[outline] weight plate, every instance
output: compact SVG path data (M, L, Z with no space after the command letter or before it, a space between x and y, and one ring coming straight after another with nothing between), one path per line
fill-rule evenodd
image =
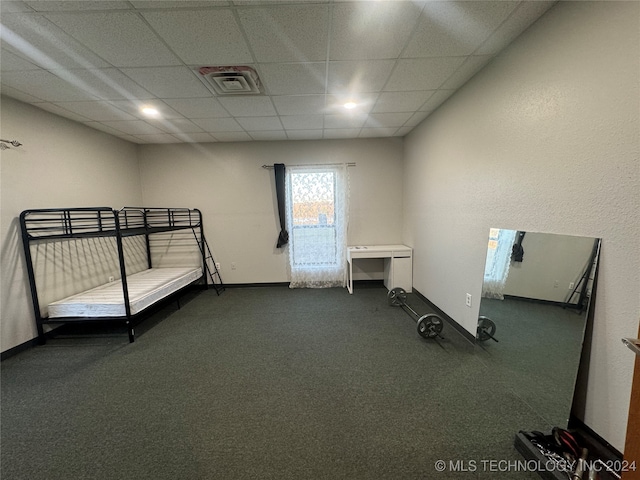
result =
M493 337L496 331L496 325L492 320L485 316L480 316L478 320L477 335L477 340L483 342Z
M401 306L405 304L407 296L406 292L403 288L397 287L388 292L388 304L392 306Z
M434 338L440 335L443 329L443 320L435 314L428 314L423 316L418 320L417 325L417 330L420 335L424 338Z

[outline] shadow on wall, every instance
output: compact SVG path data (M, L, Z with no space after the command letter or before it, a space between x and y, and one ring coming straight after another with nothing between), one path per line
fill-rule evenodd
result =
M23 249L18 218L14 218L7 230L7 234L2 243L2 248L0 252L0 265L2 265L0 278L1 294L0 332L3 340L2 351L14 345L4 345L9 342L14 342L21 337L20 332L26 329L20 326L23 320L21 316L27 311L32 321L30 328L32 332L31 337L35 337L35 317L30 300L29 284L26 273L26 262Z

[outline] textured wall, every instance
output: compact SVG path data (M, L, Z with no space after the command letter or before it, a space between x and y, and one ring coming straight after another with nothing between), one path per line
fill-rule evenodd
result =
M598 237L603 238L588 382L579 386L586 391L584 422L619 449L623 449L634 356L621 345L621 337L636 335L640 309L639 144L639 2L560 2L503 53L407 137L405 147L404 242L415 247L414 286L467 329L474 333L479 303L465 307L465 292L479 300L488 230L494 227Z
M36 335L35 323L17 217L25 209L88 206L110 206L116 208L126 205L137 205L141 203L139 174L135 145L6 97L2 97L2 138L16 139L23 143L21 148L1 151L1 161L0 268L1 311L0 315L1 347L3 351L30 340ZM71 248L55 247L51 245L47 256L50 262L63 266L54 273L50 267L46 271L48 289L43 295L57 297L50 289L63 286L67 290L75 288L69 283L75 279L82 285L93 285L96 279L87 279L87 270L72 273L67 267L78 259L75 252L84 247L78 244ZM102 265L94 272L101 277L98 282L108 279L109 267Z
M350 184L350 220L348 238L349 244L371 244L398 243L402 235L402 140L397 138L382 139L263 142L157 145L143 145L138 148L145 206L179 205L202 209L207 238L212 248L215 260L221 262L224 283L248 283L285 282L289 280L287 250L275 248L279 229L273 171L261 168L262 164L284 163L289 165L356 162L357 166L349 168Z

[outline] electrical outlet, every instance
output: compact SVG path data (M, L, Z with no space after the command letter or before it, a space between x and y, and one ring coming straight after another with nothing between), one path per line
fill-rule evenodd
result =
M466 305L467 307L471 307L472 305L472 295L468 293L466 295Z
M216 262L215 265L216 269L219 270L221 269L221 264L218 262Z
M559 286L559 282L557 279L554 283L554 288L558 288Z
M570 282L569 285L569 289L573 289L574 287L574 282Z
M234 270L236 269L236 264L237 263L233 262L231 264L231 269Z
M114 280L114 276L109 276L108 279L109 282L113 282Z

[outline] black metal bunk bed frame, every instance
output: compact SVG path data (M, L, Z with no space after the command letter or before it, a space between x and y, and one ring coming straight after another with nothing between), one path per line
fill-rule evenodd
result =
M185 208L161 208L127 207L117 210L107 207L82 207L80 208L40 209L25 210L20 215L20 222L28 275L38 334L39 343L44 344L46 340L44 329L45 324L80 322L124 322L127 328L130 342L135 342L134 322L148 312L131 313L126 271L123 238L144 235L148 268L152 268L150 234L163 233L191 229L202 256L202 275L199 279L171 294L168 298L175 297L195 283L203 281L205 289L212 285L218 295L224 290L224 284L205 237L200 210ZM81 239L115 236L117 249L125 312L125 317L61 317L53 318L43 317L41 313L31 249L31 243L56 240Z

